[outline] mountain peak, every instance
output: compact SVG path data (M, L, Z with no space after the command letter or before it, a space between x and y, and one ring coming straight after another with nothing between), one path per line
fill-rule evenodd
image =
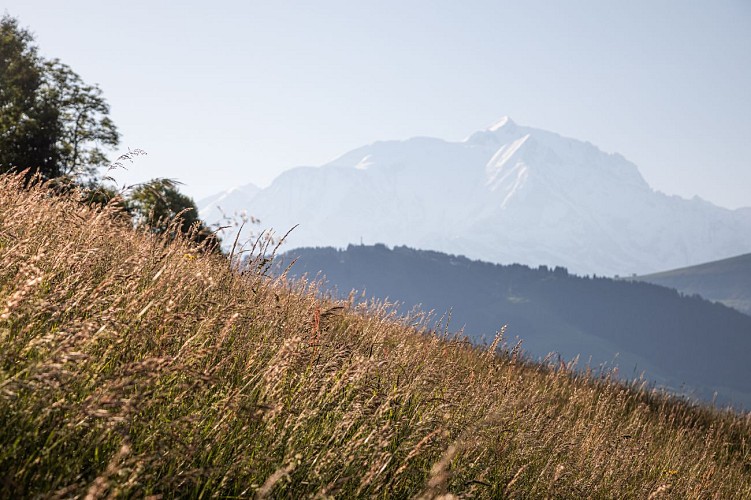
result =
M593 145L544 130L516 124L506 116L488 128L476 132L462 142L425 138L378 142L352 150L322 167L291 170L278 177L269 187L243 201L230 195L245 210L262 220L266 228L286 229L300 224L287 241L294 246L343 246L361 240L439 250L494 262L559 265L579 274L643 274L751 251L751 217L743 213L733 214L695 200L674 199L653 192L639 173L637 167L619 155L605 153ZM216 203L227 211L236 208L223 198ZM224 240L234 241L234 234Z
M475 145L484 146L489 146L494 147L500 144L500 136L514 134L520 130L517 124L508 116L504 116L486 128L482 130L475 132L466 138L463 142Z
M486 129L489 131L495 132L505 128L512 129L516 126L515 122L508 116L504 116Z

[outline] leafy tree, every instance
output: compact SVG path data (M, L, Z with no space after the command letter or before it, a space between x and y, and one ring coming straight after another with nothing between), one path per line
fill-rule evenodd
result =
M107 164L103 148L113 148L120 142L117 130L109 115L109 108L98 86L85 84L71 68L57 60L46 61L39 56L31 32L20 27L17 20L7 15L0 20L0 172L17 171L28 168L48 179L63 176L92 179L97 168Z
M95 85L88 85L68 66L56 59L45 63L45 84L46 98L59 113L58 120L57 156L62 175L93 177L96 168L106 166L108 161L103 148L108 147L114 148L119 143L119 135L113 121L109 117L109 107L102 95L102 91Z
M156 179L139 185L130 191L126 204L127 208L132 214L136 225L143 227L156 234L163 234L170 238L174 238L181 234L198 243L204 245L213 251L219 251L219 240L215 235L198 217L197 207L191 198L183 194L178 190L176 181L168 179Z
M46 177L55 177L60 174L57 151L57 145L59 134L59 111L52 105L44 91L44 68L39 57L31 34L19 26L17 20L6 15L0 21L0 172L18 171L28 167L38 170Z
M5 14L0 20L0 174L29 169L29 176L39 172L60 193L76 192L83 202L100 206L120 198L119 193L103 185L97 173L98 168L109 164L104 150L118 146L119 134L109 115L110 109L98 86L87 84L68 66L57 60L45 60L39 56L31 32L19 26L18 20ZM133 217L135 223L152 231L173 238L179 233L218 252L218 238L200 220L193 200L179 192L176 181L156 179L132 189L122 209ZM126 160L144 153L138 149L119 157Z

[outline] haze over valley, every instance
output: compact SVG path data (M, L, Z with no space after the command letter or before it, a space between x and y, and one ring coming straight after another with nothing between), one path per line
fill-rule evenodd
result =
M320 167L300 167L286 171L263 190L250 183L198 201L201 218L220 226L224 215L248 214L260 219L261 226L246 226L247 232L272 228L281 235L294 226L284 248L327 246L342 248L351 243L380 243L436 250L496 263L561 266L576 274L621 275L646 274L722 259L751 251L751 208L727 210L695 197L690 200L653 191L640 174L637 166L618 154L604 153L593 144L518 124L507 117L457 143L423 136L402 141L376 142L351 151ZM226 245L234 243L235 234L230 230L222 234Z

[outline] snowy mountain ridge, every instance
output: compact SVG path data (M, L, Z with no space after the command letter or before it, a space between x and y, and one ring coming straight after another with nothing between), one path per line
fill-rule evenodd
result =
M265 190L254 187L216 195L199 203L202 217L210 223L219 219L218 205L225 213L244 210L281 234L298 223L285 248L320 246L346 247L349 243L381 243L436 250L499 263L563 266L575 273L614 275L642 274L718 259L751 251L751 209L726 210L697 198L689 200L652 191L635 166L620 155L603 152L591 144L530 127L523 127L507 118L458 142L422 137L399 141L382 141L358 148L321 167L298 167L282 173ZM225 240L234 240L234 235L225 235Z

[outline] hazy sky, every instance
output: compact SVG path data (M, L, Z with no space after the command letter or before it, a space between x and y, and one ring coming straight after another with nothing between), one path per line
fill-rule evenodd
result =
M431 136L457 141L508 114L518 123L589 141L608 152L619 152L638 165L646 180L657 190L689 197L696 195L725 207L751 206L751 0L515 1L370 0L264 1L162 1L4 0L0 7L34 32L42 55L60 58L90 83L100 83L123 137L122 148L144 148L150 155L133 165L123 179L131 183L157 176L177 178L185 183L183 190L197 199L223 189L252 182L264 186L283 170L296 165L320 165L353 148L379 140Z

